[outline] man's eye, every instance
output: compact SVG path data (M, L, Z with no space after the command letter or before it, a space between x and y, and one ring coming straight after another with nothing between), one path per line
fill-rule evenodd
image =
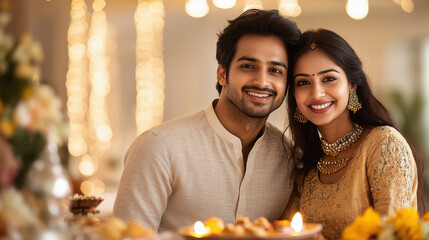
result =
M281 69L275 68L271 69L270 72L272 72L282 74L283 73Z
M250 64L245 64L241 65L241 68L253 69L254 67Z

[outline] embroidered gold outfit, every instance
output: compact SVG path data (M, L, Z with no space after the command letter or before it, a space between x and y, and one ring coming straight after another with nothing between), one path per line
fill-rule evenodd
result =
M334 184L325 184L320 182L317 167L310 171L302 182L304 176L298 176L297 187L294 191L284 216L289 219L291 214L299 210L302 214L305 222L321 223L323 227L323 234L330 239L339 239L344 228L353 221L356 216L363 213L365 209L371 206L377 211L384 215L393 215L395 209L409 207L417 208L417 169L411 149L401 134L394 128L388 126L374 127L360 142L354 156L349 162L344 175Z

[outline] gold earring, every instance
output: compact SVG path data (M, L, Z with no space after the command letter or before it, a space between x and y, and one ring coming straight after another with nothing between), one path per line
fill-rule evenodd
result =
M308 119L301 113L298 107L297 106L296 111L294 115L294 119L298 122L299 122L303 124L307 123Z
M362 106L360 102L359 101L358 96L355 90L349 94L349 100L347 108L352 111L353 111L354 115L359 109L362 109Z

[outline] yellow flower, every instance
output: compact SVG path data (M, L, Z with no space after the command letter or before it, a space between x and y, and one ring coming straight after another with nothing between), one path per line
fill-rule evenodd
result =
M423 220L425 221L429 221L429 212L425 213L423 216Z
M396 216L389 219L389 222L394 222L395 224L395 231L396 231L399 238L403 240L415 240L422 239L423 237L421 231L421 226L419 222L419 215L417 211L415 209L411 208L403 208L405 209L400 209L396 211Z
M9 138L10 137L14 134L15 128L16 127L14 122L7 119L4 119L0 120L0 133L2 133L5 137Z
M29 98L33 95L33 89L30 87L26 87L22 90L21 94L21 98L25 100Z
M373 208L368 208L363 215L357 216L353 223L345 228L342 235L342 240L356 240L373 239L380 233L382 229L380 225L381 219L378 213L373 210Z

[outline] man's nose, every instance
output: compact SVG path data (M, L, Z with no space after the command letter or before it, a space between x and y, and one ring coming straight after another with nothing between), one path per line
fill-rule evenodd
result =
M262 89L268 86L269 78L268 72L264 69L265 70L260 69L262 70L258 71L253 80L253 83L258 87Z

